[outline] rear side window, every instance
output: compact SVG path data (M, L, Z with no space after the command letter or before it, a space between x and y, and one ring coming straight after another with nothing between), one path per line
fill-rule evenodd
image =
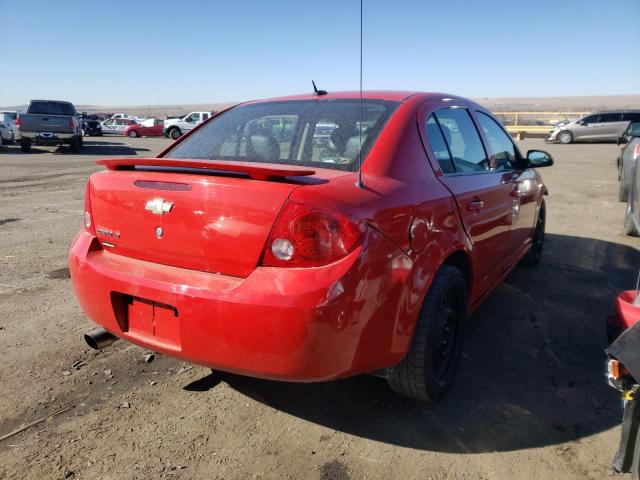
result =
M430 147L433 154L437 160L443 173L453 173L455 170L452 159L450 154L444 137L434 115L432 113L427 120L426 125L426 131Z
M69 103L63 102L35 101L30 104L27 114L59 115L73 116L75 113L73 106Z
M169 151L164 157L175 159L230 160L313 166L342 170L354 171L358 168L357 161L361 148L363 161L378 135L397 106L397 102L364 99L361 113L359 100L343 99L267 102L237 106L215 117Z
M622 114L620 113L605 113L601 115L601 122L617 122L622 121Z
M624 112L623 115L623 120L626 121L640 121L640 112Z
M437 111L435 114L452 156L454 163L457 172L465 173L474 172L480 172L489 170L489 164L488 159L478 132L474 124L468 111L463 108L449 108Z
M477 111L477 118L488 142L492 153L495 159L496 164L491 167L497 170L510 170L514 168L516 157L515 147L509 135L505 133L503 129L499 126L495 120L483 112Z

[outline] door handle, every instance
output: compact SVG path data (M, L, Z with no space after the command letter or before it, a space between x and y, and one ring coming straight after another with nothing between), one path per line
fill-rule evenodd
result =
M481 210L484 206L484 201L478 200L474 200L467 204L467 209L471 211L476 211Z

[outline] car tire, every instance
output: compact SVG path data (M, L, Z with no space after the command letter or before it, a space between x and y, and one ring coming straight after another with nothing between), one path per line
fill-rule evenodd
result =
M127 134L128 137L130 138L134 138L138 137L138 135L136 131L134 130L130 130Z
M569 144L573 142L573 136L571 132L565 130L565 131L560 132L557 137L559 143L564 144Z
M632 202L628 201L625 216L624 229L624 233L627 235L636 237L640 235L634 223L632 218L631 203Z
M31 150L31 146L32 144L30 139L21 139L20 148L21 146L21 151L24 153L29 153Z
M459 269L445 264L436 274L422 306L408 353L400 363L388 371L387 382L393 391L399 394L425 402L435 402L441 398L453 382L462 351L462 344L467 306L467 288L464 276Z
M622 181L620 181L619 185L618 198L619 202L627 202L629 198L629 194Z
M171 139L176 140L182 135L182 133L179 128L173 128L169 131L169 135Z
M529 267L534 267L540 264L544 248L546 221L546 205L543 199L541 204L538 216L534 230L533 230L531 247L527 253L522 259L520 263L522 266Z
M80 149L80 142L79 137L76 136L71 139L69 146L72 153L78 153Z

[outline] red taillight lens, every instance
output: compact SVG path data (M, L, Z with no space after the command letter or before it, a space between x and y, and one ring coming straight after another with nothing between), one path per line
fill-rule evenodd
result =
M293 202L288 202L283 209L278 218L266 245L261 264L268 266L293 267L305 267L325 265L345 256L359 244L366 227L365 223L336 212Z
M634 148L634 159L639 159L640 157L640 143L638 144L636 144Z
M70 119L69 126L70 129L75 129L76 125L75 120L73 117Z
M18 116L15 122L16 127L17 126L21 126L22 124L22 122L20 116Z
M83 225L86 231L90 233L95 236L96 235L95 226L93 221L90 196L90 189L91 187L90 180L86 182L85 193L85 203L83 221Z

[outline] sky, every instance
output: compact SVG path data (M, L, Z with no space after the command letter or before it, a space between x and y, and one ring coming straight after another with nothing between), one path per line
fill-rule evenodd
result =
M127 1L31 0L0 0L0 106L22 105L33 98L62 99L82 105L142 105L211 103L269 97L310 91L312 78L322 90L357 90L359 83L359 0L182 1L146 0ZM440 91L470 97L561 96L640 94L640 0L618 0L440 1L364 0L364 89Z

